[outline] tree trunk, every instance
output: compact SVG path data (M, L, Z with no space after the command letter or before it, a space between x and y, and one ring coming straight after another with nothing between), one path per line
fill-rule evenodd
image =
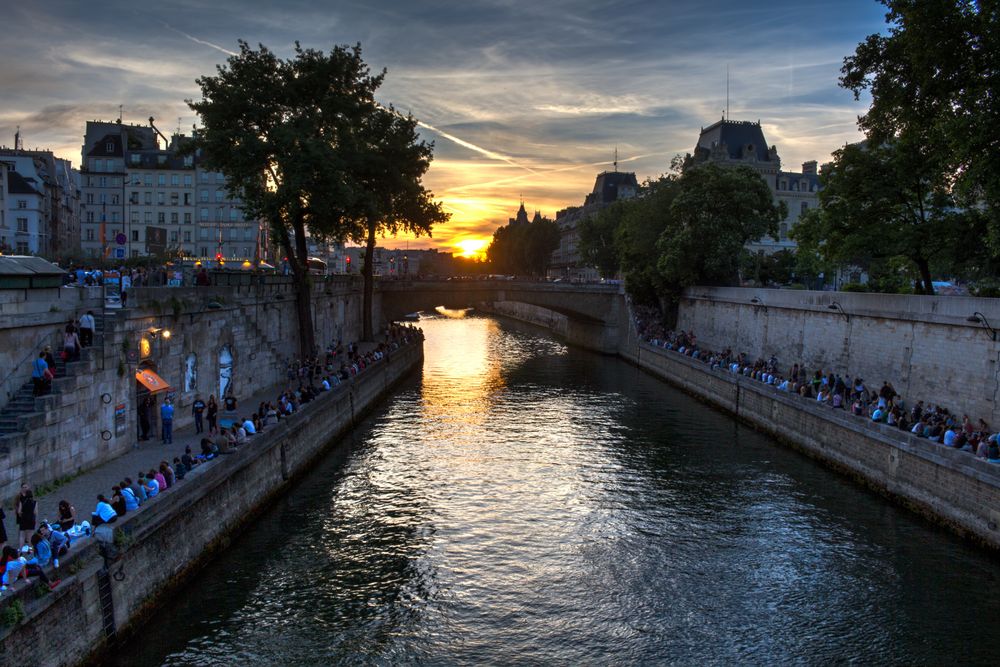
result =
M312 319L311 286L307 263L307 252L304 223L300 216L293 221L293 227L295 235L295 247L293 247L287 233L282 236L282 245L287 255L292 271L294 284L296 289L296 305L299 330L299 348L300 358L304 359L315 354L315 336Z
M376 226L374 221L369 221L364 263L363 270L364 285L363 306L363 331L362 340L369 342L374 340L372 323L374 288L374 253L376 242Z
M923 285L921 293L928 295L933 295L934 292L932 280L929 268L929 264L928 260L921 258L914 260L916 264L921 277L921 281Z

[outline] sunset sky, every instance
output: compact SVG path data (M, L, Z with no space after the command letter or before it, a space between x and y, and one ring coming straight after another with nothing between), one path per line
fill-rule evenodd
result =
M378 98L420 119L424 138L435 141L435 160L425 181L452 215L452 221L436 230L433 239L410 240L410 246L455 249L457 244L486 239L515 212L522 195L527 208L553 218L559 208L581 203L598 172L609 169L617 146L620 170L635 171L640 180L666 172L673 155L692 151L700 128L719 119L726 104L726 72L729 67L731 119L762 121L767 141L777 145L784 167L796 170L804 160L826 160L839 145L857 139L856 118L868 105L836 86L841 62L866 35L884 30L884 7L870 0L738 2L507 0L452 2L415 0L352 2L197 0L158 3L57 1L7 4L4 8L5 38L0 44L0 145L11 145L18 124L27 148L48 148L78 164L86 120L115 118L122 103L125 122L142 123L152 114L163 131L189 131L196 119L182 100L199 95L194 78L212 72L241 37L289 56L294 41L325 50L333 44L361 42L369 65L389 71ZM385 240L385 247L402 246L403 239Z

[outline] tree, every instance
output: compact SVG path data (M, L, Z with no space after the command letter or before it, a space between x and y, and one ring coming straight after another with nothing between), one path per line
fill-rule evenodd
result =
M670 208L679 191L678 182L680 173L675 170L672 174L644 182L636 198L621 202L623 211L620 223L615 234L615 246L618 254L621 271L625 277L625 286L632 298L642 304L658 304L661 293L666 289L657 267L659 256L657 242L670 223Z
M603 278L614 277L620 270L620 261L616 241L617 233L627 209L625 202L615 202L580 221L577 227L579 236L578 251L584 262L595 267Z
M871 109L858 120L871 145L893 144L912 153L914 163L918 157L938 172L929 180L952 185L961 205L971 208L982 205L988 215L987 224L994 257L1000 250L1000 172L995 161L999 148L997 129L1000 112L996 94L1000 87L1000 10L996 2L969 2L965 0L882 0L888 9L886 20L891 25L887 35L873 34L860 44L853 55L845 58L840 83L858 98L864 90L872 95Z
M958 230L965 225L968 218L956 208L947 183L936 169L899 142L874 147L861 144L849 145L835 152L833 166L823 176L823 187L819 193L820 207L809 212L792 230L792 236L804 251L816 251L828 261L869 267L873 261L901 257L911 262L919 277L917 292L932 294L931 264L934 259L945 255Z
M295 57L283 61L261 44L256 50L241 40L239 52L217 68L217 75L198 78L202 100L187 102L203 121L191 145L205 165L226 175L231 194L240 199L247 216L265 219L292 269L296 290L300 353L304 356L314 353L310 278L307 267L307 233L342 239L347 231L342 221L354 217L361 192L352 178L358 153L345 150L345 141L356 134L358 125L375 109L374 94L385 74L372 75L362 59L360 46L336 46L327 54L295 45Z
M369 111L349 138L345 138L351 165L350 183L354 190L355 206L343 215L343 226L353 241L365 244L363 316L363 340L373 340L372 314L374 285L374 252L378 236L395 235L402 231L418 235L431 233L433 225L447 221L450 217L423 186L421 180L429 167L434 145L418 140L417 121L411 116L403 116L391 108L377 106Z
M777 235L778 221L786 217L784 203L775 204L770 189L757 172L749 167L726 168L712 163L686 169L677 182L678 190L670 206L668 221L656 244L659 256L656 266L663 282L674 297L685 287L697 284L734 284L738 281L739 260L745 245L766 235Z
M550 263L552 253L559 247L560 233L557 224L549 219L543 218L525 225L507 225L494 230L493 238L486 252L488 260L496 272L507 274L534 275L544 275Z

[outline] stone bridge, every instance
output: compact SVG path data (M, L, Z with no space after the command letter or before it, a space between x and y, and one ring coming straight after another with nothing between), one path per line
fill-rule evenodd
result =
M392 280L379 282L382 316L388 320L402 319L407 314L419 311L431 311L440 306L451 309L474 307L545 325L564 335L569 342L602 352L612 353L617 350L619 323L623 321L624 301L620 285L559 283L510 280Z

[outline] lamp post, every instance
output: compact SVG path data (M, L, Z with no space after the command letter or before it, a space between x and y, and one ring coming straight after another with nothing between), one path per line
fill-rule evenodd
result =
M837 311L844 316L845 320L849 322L851 317L846 313L841 305L838 301L834 301L826 307L831 310Z
M977 311L965 319L971 323L981 323L988 332L991 337L992 341L996 342L997 338L997 332L989 323L986 317L981 312Z

